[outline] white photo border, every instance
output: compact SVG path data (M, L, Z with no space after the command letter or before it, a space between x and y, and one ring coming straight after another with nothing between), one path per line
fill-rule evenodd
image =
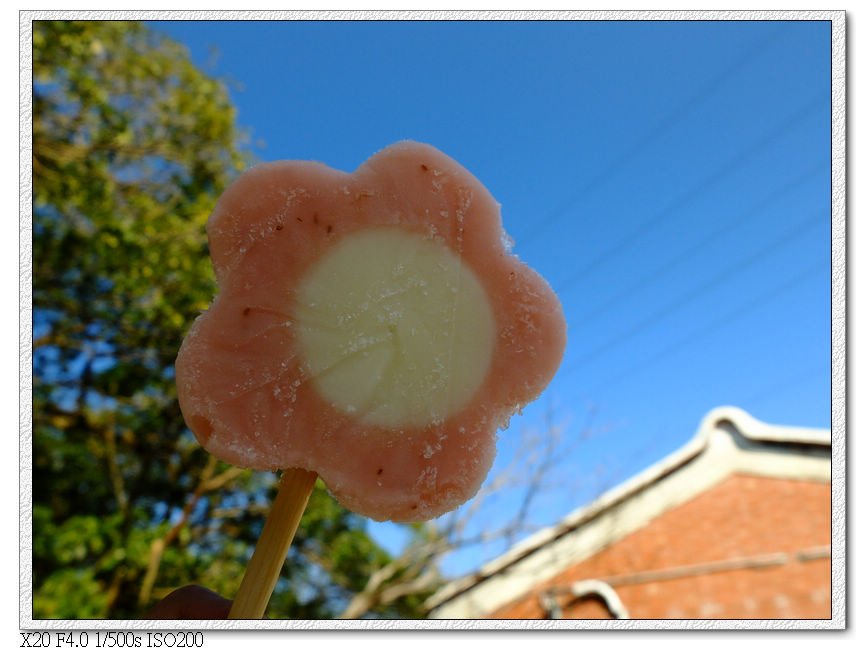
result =
M848 575L846 559L848 513L846 507L847 481L847 376L847 234L846 230L847 88L846 12L838 11L759 10L699 11L470 11L335 11L171 11L167 10L19 11L19 251L19 426L19 625L22 630L383 630L837 630L846 629ZM450 20L670 21L831 21L832 251L831 299L832 391L832 500L831 619L811 620L536 620L413 620L351 621L275 620L245 621L33 620L32 567L32 264L32 22L38 20Z

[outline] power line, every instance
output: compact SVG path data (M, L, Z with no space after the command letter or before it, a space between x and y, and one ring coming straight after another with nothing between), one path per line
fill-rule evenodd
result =
M746 52L731 65L713 78L670 113L660 120L652 130L644 134L633 147L627 150L603 168L586 182L525 237L520 240L521 247L529 246L555 222L561 218L575 202L614 177L617 172L646 147L677 124L694 109L710 97L728 80L770 46L784 32L780 26L755 46Z
M780 248L805 232L810 228L822 222L822 209L815 214L799 224L795 228L779 239L774 240L756 252L730 266L685 294L656 311L648 317L640 321L618 336L596 347L576 360L563 374L568 374L585 362L629 339L648 327L667 317L675 311L691 302L704 296L706 292L729 281L731 277L738 275Z
M818 370L822 368L822 364L813 364L804 371L791 376L785 376L781 382L777 382L754 393L740 402L743 407L747 407L759 404L778 394L802 383L816 379L824 379L828 386L831 381L829 373L822 377L817 376Z
M713 243L720 237L730 232L756 214L760 213L773 202L804 184L806 180L827 168L825 164L820 164L797 176L771 192L748 210L742 212L738 218L724 223L722 227L710 233L698 242L671 259L648 275L641 276L639 281L610 296L582 318L573 323L569 323L569 327L578 327L615 306L623 299L652 284L658 279L700 250Z
M745 150L739 152L701 182L640 225L616 245L606 249L586 263L559 287L560 292L563 286L570 285L589 276L629 247L647 235L655 226L700 195L708 188L740 168L748 160L792 130L798 123L812 114L826 102L826 97L821 93Z
M742 317L752 311L771 302L799 285L814 278L815 274L818 270L825 270L825 263L821 262L808 267L785 282L762 293L747 303L731 311L704 327L696 330L663 348L654 355L645 359L640 362L613 376L603 383L597 386L596 390L607 389L620 383L625 377L630 377L637 371L654 365L671 354L678 353L685 347L709 333Z

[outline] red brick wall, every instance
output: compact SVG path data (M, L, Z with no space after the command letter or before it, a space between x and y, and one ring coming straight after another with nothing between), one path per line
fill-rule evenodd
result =
M712 489L667 512L646 525L491 614L491 618L546 618L538 594L552 586L566 586L578 580L628 576L636 573L782 553L788 554L784 564L759 568L743 568L614 587L632 618L830 618L830 560L826 558L803 560L795 556L798 551L830 545L830 483L799 481L734 474ZM557 598L565 618L610 618L609 613L593 598L577 601L563 594Z

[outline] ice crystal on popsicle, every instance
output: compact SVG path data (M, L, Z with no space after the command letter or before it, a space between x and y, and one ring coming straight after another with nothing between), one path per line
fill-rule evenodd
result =
M462 504L477 492L494 459L496 433L518 409L538 397L559 366L565 345L565 325L560 304L546 281L511 254L495 199L467 170L432 146L402 141L374 155L351 174L310 162L285 161L254 166L226 190L208 223L209 246L220 290L211 308L194 322L176 360L178 393L185 420L205 449L231 464L265 470L298 467L317 472L335 497L350 510L381 520L415 521L433 518Z

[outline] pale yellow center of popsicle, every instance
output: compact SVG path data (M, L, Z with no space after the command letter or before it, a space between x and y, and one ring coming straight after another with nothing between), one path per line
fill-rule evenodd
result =
M396 229L373 229L345 237L314 264L300 282L295 309L299 347L319 393L336 407L366 423L388 427L419 426L441 422L467 404L482 383L488 371L494 343L494 317L485 292L472 270L445 244Z

